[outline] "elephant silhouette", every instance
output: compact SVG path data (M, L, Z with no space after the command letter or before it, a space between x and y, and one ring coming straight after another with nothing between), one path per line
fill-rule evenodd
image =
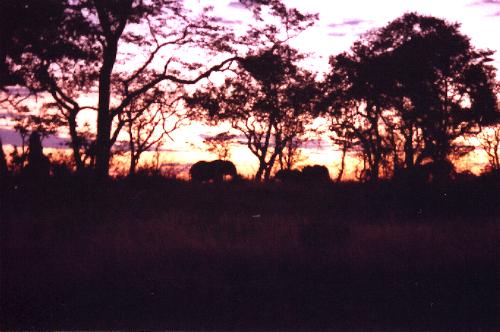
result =
M210 162L204 161L198 161L197 163L193 164L189 171L191 180L195 182L220 182L224 181L224 176L230 176L232 180L237 179L237 171L235 166L232 162L223 160L215 160Z
M394 173L394 181L401 183L419 184L430 183L443 183L455 177L456 173L454 166L450 161L446 160L430 162L422 165L415 166L411 168L399 169Z
M302 171L293 169L287 170L281 170L277 172L274 178L277 181L284 183L309 183L313 182L318 183L327 183L331 181L330 175L327 167L319 165L315 165L311 166L305 166Z
M302 170L302 180L306 182L308 182L327 183L331 181L328 168L324 166L320 165L314 165L310 166L305 166Z
M301 178L302 175L300 171L295 169L283 169L278 171L275 175L274 179L280 182L285 183L296 183L300 182Z

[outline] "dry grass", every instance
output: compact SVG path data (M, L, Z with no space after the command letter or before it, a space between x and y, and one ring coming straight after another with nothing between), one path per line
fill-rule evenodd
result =
M447 211L436 211L420 220L402 218L408 212L379 210L375 216L357 208L344 194L349 192L353 198L372 197L352 188L318 189L317 193L303 193L300 188L256 187L252 185L226 186L218 188L177 183L147 187L129 187L120 183L106 192L93 195L80 191L83 202L65 195L66 190L78 192L77 188L55 189L40 205L14 193L2 202L23 207L2 220L1 265L2 278L0 323L2 328L246 328L317 328L474 329L493 328L497 322L494 315L497 297L499 225L494 213L484 222L469 218L469 212L446 219L441 216L454 215ZM403 206L400 210L411 211L413 205ZM367 201L358 200L360 206L369 207ZM312 208L309 199L317 202Z

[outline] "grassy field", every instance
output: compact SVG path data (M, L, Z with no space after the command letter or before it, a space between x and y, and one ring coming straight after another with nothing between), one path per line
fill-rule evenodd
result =
M372 329L491 330L498 328L499 290L499 184L494 177L436 185L403 186L387 183L372 185L352 184L289 186L278 184L257 185L250 183L199 185L157 178L141 178L134 180L118 180L102 185L75 179L51 180L39 185L10 183L4 185L1 195L1 248L0 329L327 329L360 330Z

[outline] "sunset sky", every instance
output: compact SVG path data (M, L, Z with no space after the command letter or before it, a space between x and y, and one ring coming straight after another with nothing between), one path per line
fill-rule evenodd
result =
M500 39L497 35L500 31L500 0L381 0L377 1L359 0L342 1L332 0L283 0L287 5L309 13L319 13L319 19L315 26L306 31L293 41L292 45L307 53L311 53L313 69L319 72L327 70L329 56L348 50L355 40L367 31L384 26L389 22L407 12L416 12L443 18L451 22L461 22L461 32L470 37L473 45L479 48L485 48L500 51ZM236 1L226 0L187 0L186 4L193 7L207 5L214 6L215 13L225 19L226 24L236 25L251 19L251 14ZM333 173L339 161L339 153L334 151L329 141L326 139L318 144L310 144L307 152L309 159L308 163L319 163L328 165ZM201 140L193 137L193 133L200 135L206 134L206 128L200 127L178 132L176 142L172 142L172 147L178 146L179 152L187 159L199 157L199 152L195 155L182 147L184 138L199 144ZM245 160L245 171L251 172L256 168L255 159L244 147L233 150L233 158L236 162ZM484 161L478 154L462 166L479 172ZM496 67L500 69L500 52L494 55ZM213 129L212 133L220 132L220 129ZM211 155L202 155L210 159Z
M406 12L416 12L435 16L453 22L461 23L461 31L472 39L472 44L479 48L486 48L500 51L500 0L382 0L376 1L362 0L339 1L335 0L283 0L290 7L295 7L304 12L319 13L319 20L315 25L290 43L302 51L311 54L309 64L312 69L320 73L328 70L328 57L348 49L360 35L372 29L381 27ZM182 128L172 135L173 141L167 141L166 148L169 153L165 162L191 163L201 159L211 159L215 157L201 152L202 144L202 137L220 132L228 127L210 129L198 124L193 124L188 127ZM237 1L231 0L185 0L186 7L194 9L204 6L213 6L215 15L219 16L224 24L230 25L236 29L252 19L252 14ZM327 165L334 169L340 155L332 150L329 140L325 139L322 143L317 141L307 149L310 163L319 163ZM255 157L244 147L234 149L232 158L244 173L252 173L256 166ZM4 144L17 144L18 136L4 126L0 131ZM500 52L494 55L496 67L500 69ZM46 142L49 146L57 146L61 140L53 139Z
M319 13L319 20L316 25L305 32L292 43L305 52L313 52L318 59L318 64L322 69L326 67L329 56L348 49L357 38L368 30L381 27L406 12L417 12L421 14L432 15L453 22L459 22L462 26L462 32L471 38L472 42L476 47L500 50L500 39L497 34L500 30L500 0L380 0L376 1L364 0L352 0L348 1L332 0L283 0L287 5L309 13ZM187 6L212 5L217 14L226 19L228 23L236 24L251 17L246 9L234 0L186 0ZM500 69L500 54L495 54L495 65Z

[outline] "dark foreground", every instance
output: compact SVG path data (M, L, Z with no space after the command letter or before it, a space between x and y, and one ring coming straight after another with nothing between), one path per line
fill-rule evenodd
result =
M250 184L198 185L143 177L135 181L116 181L103 186L72 179L52 180L40 185L6 185L1 194L1 248L0 329L327 329L364 330L368 329L495 330L499 322L499 188L498 178L486 178L429 186L376 185L286 186L278 184L259 186Z

